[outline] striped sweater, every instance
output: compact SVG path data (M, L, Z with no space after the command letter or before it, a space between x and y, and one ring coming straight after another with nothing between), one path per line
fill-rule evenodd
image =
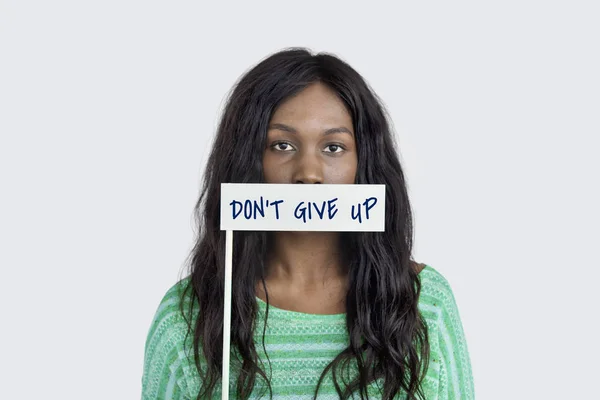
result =
M268 376L270 372L274 400L312 400L316 384L324 368L349 342L345 322L345 314L325 315L304 313L280 309L270 306L265 339L266 349L271 363L272 373L266 360L264 365ZM431 350L429 366L424 383L424 391L427 400L474 400L474 386L469 354L457 305L449 283L439 272L427 264L420 274L422 288L418 306L426 322ZM142 400L175 399L196 399L201 383L193 361L190 336L184 344L187 326L179 312L179 289L190 281L188 276L169 289L159 305L146 339L142 384ZM257 297L259 309L255 338L256 348L261 360L266 359L262 345L262 336L266 303ZM329 371L319 390L318 399L338 399ZM264 382L258 377L250 399L269 398L268 390L264 393ZM383 386L383 380L371 384L368 389L369 398L381 399L377 385ZM237 376L232 368L230 375L230 398L235 400L235 384ZM213 399L221 399L221 387L218 383ZM235 349L230 358L234 359Z

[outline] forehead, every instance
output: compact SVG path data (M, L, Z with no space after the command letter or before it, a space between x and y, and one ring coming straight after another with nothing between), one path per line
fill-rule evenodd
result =
M313 122L323 124L344 124L348 129L352 129L352 118L344 103L335 92L327 86L321 83L314 83L309 86L294 96L282 102L277 108L272 117L272 122L281 122L285 121L299 123Z

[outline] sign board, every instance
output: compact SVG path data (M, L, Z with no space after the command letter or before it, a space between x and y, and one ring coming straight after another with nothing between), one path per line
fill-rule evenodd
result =
M221 230L226 230L225 254L224 301L222 375L222 400L229 400L229 385L232 277L233 241L233 231L385 231L385 185L355 184L242 184L222 183L221 188L221 203L220 212Z
M221 188L221 230L232 231L385 231L385 185L357 184L242 184L222 183Z

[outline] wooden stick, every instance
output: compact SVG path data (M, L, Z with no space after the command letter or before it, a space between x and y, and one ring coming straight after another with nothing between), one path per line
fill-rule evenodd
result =
M230 355L230 342L231 320L231 304L232 282L232 266L233 244L233 231L227 229L226 234L226 247L224 293L224 314L223 337L223 350L222 381L222 400L229 400L229 377Z

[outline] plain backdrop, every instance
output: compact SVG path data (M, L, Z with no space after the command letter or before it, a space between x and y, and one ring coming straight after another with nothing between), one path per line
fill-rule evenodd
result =
M599 287L598 139L600 132L600 6L594 1L398 2L249 2L65 1L20 1L0 1L0 303L2 315L0 350L2 398L139 399L146 335L163 294L177 280L194 240L193 207L199 194L201 175L225 96L239 76L266 56L285 47L298 46L337 54L361 73L384 102L391 114L415 214L415 259L435 267L451 284L460 312L470 352L478 400L598 398L599 346Z

